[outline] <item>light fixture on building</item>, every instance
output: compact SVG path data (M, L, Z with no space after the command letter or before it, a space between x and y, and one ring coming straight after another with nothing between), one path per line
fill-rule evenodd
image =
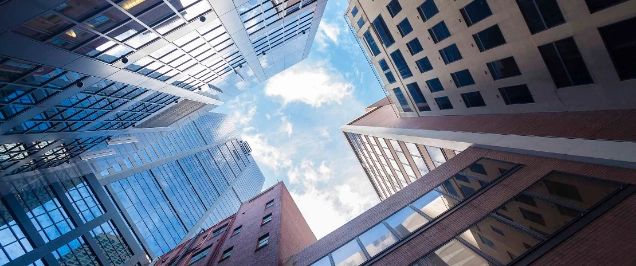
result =
M128 10L140 4L146 0L127 0L120 4L120 6L126 10Z

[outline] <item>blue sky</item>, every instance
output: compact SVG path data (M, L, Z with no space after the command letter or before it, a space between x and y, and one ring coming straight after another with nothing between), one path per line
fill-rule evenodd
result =
M378 198L339 128L364 113L365 107L384 97L382 90L343 17L348 2L344 0L329 0L308 58L247 91L216 109L215 112L225 113L234 117L236 125L244 140L248 141L253 150L253 155L266 178L264 189L280 180L284 181L308 223L318 239L327 234L379 202Z

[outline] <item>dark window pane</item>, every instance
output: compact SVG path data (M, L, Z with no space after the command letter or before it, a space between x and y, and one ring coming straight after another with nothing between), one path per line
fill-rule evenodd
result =
M467 69L453 73L451 73L451 75L455 83L455 84L458 88L461 87L475 84L475 82L470 73L468 69Z
M492 231L499 234L503 236L505 236L505 234L499 229L491 225L491 227Z
M407 18L406 18L400 22L397 26L400 33L403 37L413 31L412 27L409 22Z
M538 47L540 52L557 88L589 84L593 83L592 79L588 71L584 61L573 38L572 37L543 45Z
M364 19L363 18L362 16L357 22L358 28L361 28L365 23Z
M616 69L621 80L633 79L636 78L636 36L633 32L636 27L636 18L632 18L627 20L599 28L600 33Z
M451 35L444 21L443 21L430 28L428 31L434 43L437 43L451 36Z
M590 11L590 13L594 13L618 4L629 1L627 0L585 0L588 7Z
M375 29L376 33L379 37L384 46L387 47L391 46L395 41L390 32L384 20L380 14L373 22L373 28Z
M524 194L520 194L515 200L522 203L532 206L537 207L536 203L533 198Z
M459 185L460 188L464 195L464 198L468 198L469 197L473 194L475 193L475 189L474 189L471 187L463 185Z
M564 183L548 180L542 180L548 190L550 194L582 202L582 198L576 186Z
M407 43L407 47L412 56L424 50L421 44L417 38L416 38L411 41Z
M469 27L486 18L492 15L492 13L486 1L487 0L475 0L460 10L461 13L466 23Z
M386 59L382 59L377 63L380 65L381 69L385 76L389 84L395 83L396 81L388 65L385 60Z
M486 245L495 250L496 250L496 248L495 244L483 236L482 235L478 235L482 242Z
M470 165L469 168L472 172L478 173L483 175L487 175L487 173L484 167L481 163L477 163L477 162Z
M428 85L429 89L432 93L444 90L442 85L439 79L437 78L436 78L426 81L427 85Z
M417 83L406 84L408 90L416 104L417 107L419 111L431 111L430 107L426 101L424 96L420 89L420 88L417 84Z
M581 213L581 212L577 210L559 205L557 205L557 208L559 212L563 215L571 217L576 217L582 214Z
M374 57L381 53L380 52L379 48L376 43L371 34L369 30L367 30L363 35L368 48Z
M399 49L390 54L393 61L396 66L398 71L403 79L405 79L413 76L413 75L408 66L400 50Z
M462 59L462 56L459 50L456 45L457 44L453 44L439 51L442 58L446 65L451 63Z
M473 35L474 39L478 46L480 51L482 52L504 44L506 43L505 39L498 25L494 25L478 33Z
M423 73L432 70L433 68L428 58L426 57L423 58L418 60L417 59L416 63L421 73Z
M402 9L401 5L399 4L398 0L392 0L387 6L387 8L392 17L395 17Z
M431 18L436 14L439 12L434 2L434 0L425 0L423 4L418 7L418 11L420 14L420 16L424 22L425 22Z
M453 107L448 97L444 96L445 97L441 97L435 98L435 100L437 104L441 111L442 110L449 109L453 109Z
M477 91L473 92L465 93L461 94L463 100L467 108L476 107L486 106L486 105L479 91ZM472 169L472 164L471 166L471 171Z
M534 100L526 84L522 84L524 85L519 85L507 87L499 88L500 93L507 106L508 105L515 104L521 104L534 103Z
M357 14L358 12L358 10L357 6L354 6L351 12L351 14L354 18Z
M520 211L524 219L528 220L541 225L545 226L546 224L544 220L542 215L537 213L523 208L519 208Z
M394 88L393 91L401 107L404 112L410 112L412 111L409 106L407 101L401 90L398 88Z
M491 62L487 64L493 78L493 80L497 80L510 77L522 75L513 57L506 58Z
M532 34L554 27L561 24L565 23L565 20L556 1L557 0L517 0L517 3L528 26Z

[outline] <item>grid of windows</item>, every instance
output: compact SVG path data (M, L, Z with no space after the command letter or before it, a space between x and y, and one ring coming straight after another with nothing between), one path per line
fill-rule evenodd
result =
M96 255L94 253L85 241L83 237L79 237L67 243L61 247L56 250L52 252L53 255L60 265L79 265L84 266L99 265Z
M464 177L468 182L458 180L454 176L444 181L440 185L409 204L403 208L335 250L328 255L336 265L359 265L375 256L394 244L405 239L410 235L420 230L426 230L425 226L443 214L453 210L459 203L470 199L472 195L489 186L504 175L516 169L516 164L483 158L476 162L487 166L488 171L486 175L481 175L473 173L467 168L455 175ZM315 262L311 266L323 265L329 261L322 258ZM473 188L471 190L466 189L461 190L461 186Z
M419 265L438 261L448 264L454 264L460 262L475 265L490 264L509 265L539 244L548 240L558 231L587 213L598 203L609 197L615 192L622 188L622 184L615 183L558 172L552 172L487 215L479 221L441 247L425 256L412 265ZM568 193L577 193L586 200L582 202L569 200L549 193L545 186L551 182L566 185ZM531 199L535 205L529 205L527 200L518 200L520 196ZM557 211L568 209L567 214Z
M571 37L554 42L539 46L538 48L552 78L557 88L567 87L581 85L592 84L594 83L576 43L572 37Z
M66 191L65 195L72 204L77 213L79 213L81 218L84 223L90 221L104 213L102 206L99 203L84 177L75 178L61 182Z
M133 255L128 245L120 234L117 228L113 225L112 221L108 221L90 231L90 235L94 238L99 246L103 251L109 259L112 265L124 265Z
M494 48L501 45L505 44L506 42L502 33L498 25L495 25L488 28L473 35L473 37L481 53L482 52Z
M64 234L69 232L76 227L75 226L69 217L66 211L61 205L57 197L48 186L46 186L19 193L19 203L28 217L42 237L45 242L48 242L59 237Z
M440 110L454 109L448 97L446 96L442 96L444 97L439 97L435 98L435 100Z
M14 218L5 205L4 202L0 201L0 239L3 239L0 242L0 264L4 265L13 260L14 260L23 255L27 252L31 251L33 247Z
M475 0L470 3L460 10L466 24L469 27L479 22L492 15L492 12L486 0Z

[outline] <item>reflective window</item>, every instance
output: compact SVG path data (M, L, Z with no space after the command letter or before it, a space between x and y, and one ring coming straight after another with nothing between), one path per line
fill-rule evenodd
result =
M206 257L210 250L210 248L208 248L194 255L190 260L189 265L190 265Z
M66 191L65 194L73 205L76 212L79 213L81 218L84 223L90 221L104 213L104 211L84 177L80 178L76 178L61 182Z
M636 68L633 67L633 63L636 62L636 35L632 34L631 33L636 26L636 17L616 23L601 27L598 29L612 60L621 81L636 78Z
M461 96L467 108L478 107L484 106L486 105L479 91L474 91L476 92L462 93Z
M431 39L435 42L433 43L438 43L443 40L451 36L451 35L444 21L441 21L441 22L432 27L433 28L428 29L429 35L430 33Z
M351 15L354 17L357 15L358 11L357 5L356 7L355 5L351 11Z
M487 65L493 78L493 80L497 80L510 77L522 75L515 61L514 57L508 57L506 58L487 63Z
M405 112L410 112L412 111L409 106L407 101L404 95L400 89L401 88L394 88L393 90L394 94L398 101L404 113Z
M407 35L411 32L413 31L413 29L407 18L406 18L397 24L398 31L399 31L402 37L403 37Z
M439 13L439 12L434 2L434 0L426 0L418 7L418 11L423 21L425 22L431 18L436 14Z
M357 22L358 28L362 28L360 27L364 26L365 22L363 17L361 17Z
M561 12L558 4L556 0L517 0L517 4L519 7L531 33L534 34L561 24L565 24L565 20Z
M586 3L589 9L590 13L594 13L608 8L629 1L627 0L585 0Z
M341 266L358 265L366 261L366 256L362 251L356 240L354 239L331 253L335 266Z
M230 257L233 249L233 247L228 248L230 249L225 250L222 254L220 261L224 260Z
M443 60L447 65L451 63L462 59L462 56L459 50L456 45L457 44L452 44L440 50L439 51L440 54Z
M265 208L269 208L273 206L274 204L274 200L270 200L272 201L267 202L265 206Z
M524 85L518 85L500 88L499 87L499 91L506 105L517 104L521 104L534 103L534 100L530 91L527 86L528 85L522 84Z
M390 47L395 41L391 34L389 29L381 15L379 15L373 22L373 26L381 41L386 48Z
M329 256L326 256L311 264L311 266L330 266L332 265L330 260Z
M57 198L48 186L42 187L29 191L19 193L19 201L24 211L46 243L70 231L75 228L67 213Z
M439 166L445 162L446 162L445 155L444 157L443 153L440 148L438 148L430 146L425 146L425 147L433 162L436 167Z
M437 78L433 78L435 79L427 80L426 82L428 87L431 92L432 93L440 91L443 91L444 89L439 79Z
M388 229L384 224L380 223L359 236L359 239L369 255L373 257L394 243L398 241L398 240Z
M572 37L571 37L547 44L538 47L542 57L555 84L559 88L581 85L593 84L593 81L589 73L585 63L576 43Z
M117 229L110 220L108 222L101 225L97 227L90 231L91 236L95 239L97 243L109 259L112 265L124 265L133 255L128 245Z
M415 38L407 43L407 47L411 55L414 55L424 50L421 44L417 38Z
M257 242L257 249L259 249L267 245L268 245L269 239L269 234L267 234L265 235L260 237Z
M80 21L109 5L105 2L94 1L88 2L73 0L69 0L57 6L53 9L75 20Z
M79 265L83 266L96 265L100 265L97 260L97 257L92 250L89 245L85 242L84 237L80 237L71 241L51 253L60 265Z
M421 264L424 265L438 266L459 265L491 265L488 261L482 258L469 248L460 242L456 240L452 240L436 250L422 260L425 264Z
M269 223L272 219L272 214L270 214L266 215L265 217L263 217L262 222L261 226L262 225Z
M367 30L363 35L365 42L367 45L367 47L373 56L376 56L381 53L378 47L369 30Z
M224 225L220 228L217 229L213 231L212 236L213 238L225 232L227 227L227 224Z
M235 228L232 234L232 236L238 235L241 231L242 227L243 226L238 226L240 227Z
M55 34L64 29L71 27L72 24L63 18L57 15L51 11L48 11L20 25L12 31L16 33L39 41L43 41L54 36Z
M429 172L429 170L416 145L412 143L405 143L406 146L421 175L423 175Z
M407 84L407 88L417 107L419 111L431 111L431 109L426 100L420 88L417 84L418 83L410 83L412 84Z
M388 10L392 17L395 17L402 9L402 8L398 0L391 0L387 6L386 6Z
M450 74L455 84L458 88L475 84L475 82L473 78L468 69L467 69L456 72Z
M492 15L490 8L486 0L475 0L466 6L460 10L465 22L469 27L488 17Z
M401 238L403 238L407 236L424 225L429 222L429 220L412 209L407 206L386 219L387 224L396 232L398 233ZM377 226L383 225L382 223Z
M0 264L4 265L10 261L14 260L28 252L33 248L31 244L24 234L21 228L17 223L12 215L2 201L0 201Z
M482 52L494 48L501 45L505 44L506 42L502 33L498 25L495 25L473 35L473 37L481 53Z
M423 57L425 58L420 59L415 62L419 69L421 73L424 73L433 69L432 65L429 60L428 57Z
M408 78L413 76L412 72L411 72L409 67L400 50L398 49L389 55L391 56L391 57L401 77L404 79Z
M383 72L389 84L395 83L396 81L385 59L381 59L378 61L378 65L380 66L382 74Z

